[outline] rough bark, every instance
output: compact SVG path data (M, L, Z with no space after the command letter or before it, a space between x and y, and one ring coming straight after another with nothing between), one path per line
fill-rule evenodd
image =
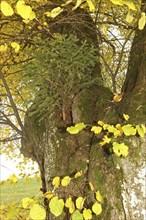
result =
M53 112L51 121L45 120L41 125L34 117L26 116L24 136L21 149L24 155L32 158L36 160L40 167L44 193L50 188L50 181L55 176L61 176L70 175L77 171L84 170L84 181L76 187L71 184L67 191L69 193L75 193L80 196L84 195L86 188L88 188L87 181L91 181L104 197L103 213L94 219L105 220L143 220L143 215L144 199L143 190L144 178L143 174L144 160L144 148L146 144L146 139L141 139L137 137L128 140L130 143L130 155L125 159L116 157L108 152L107 148L102 148L98 145L99 139L95 138L88 129L79 133L76 136L68 134L64 125L63 127L57 112ZM100 85L95 85L90 88L86 88L77 94L71 107L72 111L73 123L83 122L90 124L94 123L99 120L103 120L109 123L117 123L122 113L126 113L130 115L130 122L137 123L145 123L146 115L145 97L146 91L146 65L144 53L146 52L145 41L146 34L144 30L137 33L132 46L131 54L127 76L123 89L124 93L123 101L117 106L111 103L112 97L112 93L106 88ZM47 219L57 219L61 220L70 218L65 214L59 218L55 218L48 213ZM139 61L135 62L138 56ZM91 201L93 199L91 194Z

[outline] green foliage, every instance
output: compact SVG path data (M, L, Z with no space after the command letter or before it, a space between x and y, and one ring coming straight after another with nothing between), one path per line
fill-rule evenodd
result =
M35 113L43 115L46 111L52 112L56 106L59 107L65 102L67 102L66 105L70 105L73 97L82 89L94 83L97 79L93 78L93 67L97 61L97 51L95 48L85 41L81 41L73 34L69 35L65 35L55 34L55 39L51 39L43 40L45 39L38 40L37 45L35 49L30 50L30 54L32 55L33 59L29 64L25 65L24 75L23 73L24 78L23 82L33 90L35 98L35 103L34 110L35 108Z

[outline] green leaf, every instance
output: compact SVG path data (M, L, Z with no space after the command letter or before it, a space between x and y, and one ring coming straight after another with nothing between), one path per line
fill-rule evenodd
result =
M128 146L127 146L123 143L120 144L116 142L114 142L113 145L113 152L118 156L122 156L127 157L128 153L128 148L129 150Z
M146 16L145 12L142 12L141 15L141 17L138 22L138 26L139 30L142 30L144 27L146 23Z
M100 204L97 202L95 202L92 207L92 211L97 215L100 215L102 211L102 207L101 204Z
M85 220L91 220L92 218L92 211L90 209L86 209L86 207L83 211L83 216Z
M31 219L36 220L40 219L38 220L44 220L46 217L46 212L44 208L38 204L34 204L30 210L30 214L29 214L31 218Z
M56 196L52 198L49 203L50 212L57 217L60 216L63 212L64 207L64 203L63 199L58 199L58 196Z
M96 134L98 134L102 131L102 127L98 126L93 126L91 130L92 131Z
M136 130L131 124L127 124L127 125L122 126L122 129L124 133L126 136L135 135L136 134Z
M77 210L72 214L71 219L74 220L83 220L83 215L79 212L81 211Z

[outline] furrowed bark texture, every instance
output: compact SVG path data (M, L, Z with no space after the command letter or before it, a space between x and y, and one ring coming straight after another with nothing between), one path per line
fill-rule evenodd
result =
M99 146L100 137L96 137L87 129L76 135L71 135L66 132L66 127L61 125L61 120L58 116L57 112L53 112L51 121L47 119L41 124L35 119L35 116L30 117L29 114L26 115L25 126L23 133L22 146L21 150L24 155L32 158L37 161L40 167L43 189L44 193L51 188L51 179L56 176L63 176L70 175L78 171L83 170L84 175L76 186L73 182L65 190L63 189L59 194L64 198L69 195L84 196L88 189L88 182L91 181L96 189L100 191L104 198L103 211L100 215L93 218L95 220L143 220L144 198L143 188L144 184L144 149L146 145L146 139L137 137L127 139L129 142L129 149L130 153L128 157L123 159L110 154L107 147L103 148ZM116 108L111 101L113 96L109 89L105 88L101 85L96 85L84 89L76 95L71 106L73 124L83 122L88 124L92 124L102 119L104 122L116 124L119 120L120 114L125 113L130 115L130 123L145 123L146 115L146 105L145 101L146 93L146 64L145 60L146 56L146 28L142 31L138 31L133 42L127 75L123 89L124 95L123 100ZM94 34L89 34L90 30L84 25L84 37L86 34L93 44L97 44L97 40ZM65 213L57 219L48 212L47 219L52 220L56 219L63 220L69 220L69 216ZM94 200L93 194L89 194L92 203ZM97 63L98 74L100 74L100 65ZM88 22L94 25L89 18ZM82 19L84 17L82 13ZM95 68L92 70L95 72Z

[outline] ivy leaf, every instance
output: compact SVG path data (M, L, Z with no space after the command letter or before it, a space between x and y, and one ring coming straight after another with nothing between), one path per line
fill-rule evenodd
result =
M65 186L69 185L69 184L71 180L72 179L68 176L66 176L62 179L61 184L61 185L65 187Z
M135 135L136 134L136 130L131 124L127 124L127 125L122 126L122 129L124 133L126 136Z
M58 188L60 184L60 177L58 176L56 177L54 177L52 183L52 185L56 188Z
M146 23L146 16L145 12L142 12L141 15L141 17L138 22L138 26L139 30L142 30L144 27Z
M75 207L74 202L73 202L71 197L70 197L66 200L65 205L68 209L69 207L69 211L71 215L75 210Z
M83 207L85 199L82 197L78 197L76 200L76 205L77 209L81 210Z
M128 148L129 150L128 146L127 146L123 143L120 144L116 142L114 142L113 145L113 152L118 156L122 156L127 157L128 153Z
M74 220L83 220L83 215L79 212L81 211L77 210L72 214L71 219Z
M100 215L102 211L102 207L101 204L100 204L97 202L95 202L92 207L92 211L97 215Z
M98 126L93 126L91 130L92 131L96 134L98 134L102 131L102 127Z
M36 220L37 219L41 220L45 220L46 216L46 212L45 209L38 204L34 204L30 210L30 214L29 214L32 220Z
M97 191L96 193L95 191L96 199L97 201L101 203L103 203L103 198L99 191Z
M92 218L92 211L90 209L86 209L86 207L83 211L83 216L85 220L91 220Z
M6 16L11 16L15 13L14 12L12 8L9 3L5 2L7 1L2 1L1 4L1 9L2 13Z
M56 196L52 198L49 203L50 212L57 217L61 215L63 212L64 207L64 203L63 199L58 199L58 196Z

